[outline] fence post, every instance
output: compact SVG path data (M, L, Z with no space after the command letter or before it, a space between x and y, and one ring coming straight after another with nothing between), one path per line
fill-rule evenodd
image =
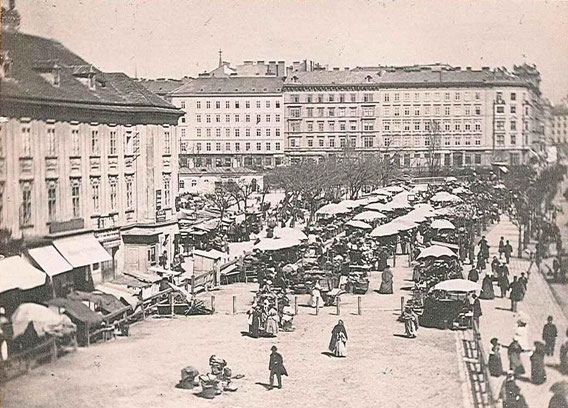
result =
M211 309L214 314L215 312L215 296L211 296Z
M90 345L90 324L91 323L87 322L85 327L86 333L87 347L91 346Z
M195 277L196 276L192 275L191 280L191 292L192 296L195 295Z
M316 300L316 315L320 314L319 313L319 299L321 298L317 297Z
M404 304L405 300L404 296L401 296L401 314L403 313L404 309Z
M361 315L362 313L362 296L358 296L358 315Z
M53 343L51 351L51 358L50 362L53 363L57 358L57 346L56 341L57 340L53 339Z
M299 314L298 313L298 296L294 296L294 301L295 315Z
M174 315L174 296L172 291L169 295L170 307L170 312L172 318Z
M232 314L235 314L236 312L236 295L233 295L232 298Z
M338 295L336 305L336 313L339 317L340 313L340 307L341 299Z

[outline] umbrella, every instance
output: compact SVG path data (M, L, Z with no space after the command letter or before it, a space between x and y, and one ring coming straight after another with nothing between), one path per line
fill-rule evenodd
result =
M449 221L444 219L437 219L439 220L434 220L431 225L431 228L439 230L445 230L443 229L450 230L454 230L455 226Z
M365 211L353 217L353 220L369 221L373 221L386 218L387 217L383 214L379 212L375 211Z
M331 215L349 213L350 209L347 208L343 205L332 203L325 205L316 211L316 215L322 214Z
M462 199L455 195L447 192L437 192L431 199L431 201L436 202L442 202L457 203L462 201Z
M377 203L373 203L363 207L367 210L377 211L381 211L385 209L385 204Z
M392 185L394 186L389 186L385 188L383 189L385 190L394 193L399 193L405 191L402 187Z
M450 280L443 281L437 284L432 288L435 290L441 290L449 292L472 292L481 290L480 286L476 283L468 280L462 279L452 279Z
M457 257L457 255L451 250L449 248L438 245L432 245L432 246L422 249L420 253L416 259L425 259L431 257L435 258L448 257Z
M398 234L400 232L409 230L414 228L418 225L407 220L396 219L388 223L377 227L370 233L371 237L382 237L394 235Z
M472 192L464 187L460 186L460 187L455 188L452 190L452 194L469 194Z
M352 220L344 224L347 226L359 229L365 229L365 230L369 229L369 230L373 228L372 226L362 221L356 220Z

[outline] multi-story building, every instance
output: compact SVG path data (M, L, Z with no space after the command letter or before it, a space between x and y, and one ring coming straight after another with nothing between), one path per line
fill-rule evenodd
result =
M177 231L174 202L177 191L178 162L177 157L177 121L181 114L175 107L148 91L123 73L103 73L55 41L16 32L2 32L2 82L0 137L0 228L10 233L13 239L23 239L29 242L28 249L39 238L45 238L51 244L34 251L41 268L43 263L59 265L57 257L63 256L76 272L75 285L89 275L95 283L112 278L117 271L144 271L149 264L156 263L159 255L173 256L175 235Z
M564 105L557 105L552 108L551 113L551 137L553 143L561 143L565 144L568 140L568 106Z
M403 166L423 166L433 154L437 163L444 166L471 166L498 163L520 164L529 161L532 150L542 150L544 127L541 122L539 82L540 78L535 68L526 66L516 67L512 73L505 70L484 68L480 70L464 69L439 65L408 67L381 67L292 73L285 81L284 93L286 153L294 163L304 157L323 157L339 153L347 148L363 152L380 152L391 156Z
M282 104L282 93L283 79L278 77L199 77L174 91L170 96L173 104L186 113L179 119L180 145L180 162L183 167L270 167L279 165L283 162L284 152L284 112Z

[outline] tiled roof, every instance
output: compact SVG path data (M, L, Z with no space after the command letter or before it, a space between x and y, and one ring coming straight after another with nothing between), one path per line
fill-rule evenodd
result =
M103 73L56 41L21 33L2 32L2 51L4 55L7 51L12 62L9 78L2 80L2 99L31 100L48 104L52 102L70 104L93 104L99 109L106 106L115 109L125 107L132 110L168 112L177 113L175 107L148 90L123 73ZM55 66L59 67L60 77L60 86L55 86L41 75ZM94 90L80 80L91 73L95 73L96 85Z
M383 86L429 84L461 84L465 83L482 84L527 84L524 80L513 74L500 70L477 70L448 68L444 66L437 69L429 67L418 67L384 68L370 69L373 67L358 68L351 70L295 72L286 79L285 86L320 85L362 85L366 84Z
M137 81L143 86L150 91L158 95L165 95L173 91L188 82L192 80L191 78L175 79L171 79L138 79Z
M206 167L195 167L191 168L187 167L182 167L178 170L180 175L192 175L215 176L229 176L248 175L257 174L258 172L252 169L244 167L215 167L210 166Z
M282 93L283 78L277 77L228 77L224 78L216 77L200 77L183 86L176 90L171 94L173 97L187 95L209 94L246 93Z
M552 112L553 115L557 115L561 116L568 115L568 106L564 105L557 105L553 107Z

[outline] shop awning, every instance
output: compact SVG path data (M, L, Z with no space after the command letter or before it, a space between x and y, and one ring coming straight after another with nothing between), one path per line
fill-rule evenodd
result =
M28 290L44 285L46 281L46 274L25 261L21 256L13 256L0 260L0 293L2 293L13 289Z
M30 249L28 252L29 256L33 259L48 276L52 277L62 273L71 271L73 268L52 245Z
M73 236L60 239L54 241L53 244L70 265L71 264L75 268L113 260L112 258L93 235L87 234L88 235Z

